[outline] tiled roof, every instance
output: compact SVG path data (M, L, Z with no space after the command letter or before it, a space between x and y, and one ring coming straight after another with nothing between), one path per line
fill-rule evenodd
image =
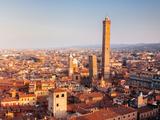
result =
M57 88L53 89L50 89L51 92L66 92L66 90L61 88Z
M118 107L110 107L105 109L101 109L97 111L91 112L87 114L85 114L81 116L71 118L71 120L105 120L110 118L114 118L122 115L127 114L134 112L136 112L136 110L132 108L128 107L120 106Z
M18 99L10 97L8 98L4 98L0 101L3 102L9 102L14 101L18 101Z

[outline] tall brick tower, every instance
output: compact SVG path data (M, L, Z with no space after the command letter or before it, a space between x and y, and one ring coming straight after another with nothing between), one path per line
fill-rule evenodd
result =
M95 78L97 78L97 73L98 75L97 70L97 59L96 55L90 55L89 58L89 75L90 79Z
M73 72L73 58L71 54L69 56L68 63L69 61L68 66L69 77L70 76L72 76Z
M104 79L104 80L108 80L110 76L110 31L111 21L109 17L107 16L103 22L103 36L102 51L102 75Z

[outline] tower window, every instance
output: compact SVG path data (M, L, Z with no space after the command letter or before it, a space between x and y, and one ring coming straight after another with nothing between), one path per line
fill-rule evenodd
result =
M78 76L76 76L76 80L78 80Z
M57 108L59 105L60 104L57 104Z
M56 95L56 98L59 98L59 95Z
M61 97L64 97L64 94L62 94Z

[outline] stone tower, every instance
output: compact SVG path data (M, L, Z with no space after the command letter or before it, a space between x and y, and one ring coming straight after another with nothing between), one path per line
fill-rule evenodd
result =
M104 79L104 80L108 80L110 76L110 31L111 21L109 17L106 17L104 21L103 22L103 36L102 51L102 75Z

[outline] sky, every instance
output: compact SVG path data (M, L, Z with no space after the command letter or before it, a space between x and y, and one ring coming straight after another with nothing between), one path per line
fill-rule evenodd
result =
M102 45L102 22L105 17L109 16L111 20L111 44L126 44L149 43L160 43L160 0L0 0L0 48L52 48L61 47L95 45Z

